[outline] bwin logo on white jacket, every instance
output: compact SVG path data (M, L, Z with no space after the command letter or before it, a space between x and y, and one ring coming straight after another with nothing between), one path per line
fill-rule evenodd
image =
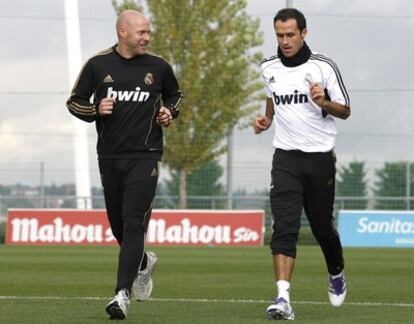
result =
M150 96L150 93L145 91L141 91L140 87L136 87L134 91L119 91L115 90L111 87L109 87L107 91L107 97L110 97L118 100L119 101L126 101L143 102L147 101Z

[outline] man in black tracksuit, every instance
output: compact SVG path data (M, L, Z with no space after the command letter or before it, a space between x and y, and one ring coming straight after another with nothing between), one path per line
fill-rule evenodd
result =
M95 121L98 137L97 150L107 212L112 231L120 246L118 270L115 297L106 307L107 313L113 318L126 318L129 304L129 297L132 289L138 300L148 299L152 289L151 275L157 259L153 253L144 251L145 234L148 227L159 172L158 166L163 150L162 126L168 127L172 120L177 117L182 96L176 78L170 65L160 57L147 52L147 47L150 40L150 24L147 18L137 11L127 10L120 14L117 23L118 44L90 58L82 69L67 103L67 107L71 114L87 122ZM93 103L89 101L93 94Z

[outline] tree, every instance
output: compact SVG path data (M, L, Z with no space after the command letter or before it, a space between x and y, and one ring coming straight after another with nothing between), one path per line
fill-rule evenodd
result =
M367 186L365 164L364 162L353 161L348 164L348 166L344 166L339 169L338 174L339 178L337 182L337 196L342 197L360 197L362 198L367 196ZM367 200L354 200L352 201L345 201L343 205L344 209L366 209L367 205Z
M248 16L245 11L247 0L175 0L147 0L146 4L151 16L153 31L151 50L161 55L172 64L184 94L184 100L179 117L165 133L165 162L170 169L178 172L179 184L180 208L186 208L186 176L199 166L215 159L227 150L226 143L222 140L242 118L247 117L259 108L258 99L262 99L263 86L257 70L254 66L262 59L262 54L251 50L263 43L259 27L259 21ZM113 5L118 12L127 8L143 8L132 1L123 1L120 5L114 0Z
M397 210L403 210L407 209L407 203L404 199L407 194L407 162L402 161L400 162L386 162L383 168L375 171L378 180L375 184L374 194L379 198L384 197L402 197L402 200L385 200L377 199L375 208L388 210L392 209ZM410 196L412 197L414 188L412 178L414 168L413 164L409 164L410 168L409 184L410 186Z
M220 182L220 179L224 171L217 161L214 160L207 163L192 171L186 178L187 183L186 184L188 196L205 196L209 197L218 196L223 196L224 192L224 188ZM176 171L172 171L170 180L166 182L166 187L169 195L177 196L179 192L179 173ZM194 199L187 202L187 208L198 208L208 209L220 207L220 204L213 204L211 200Z

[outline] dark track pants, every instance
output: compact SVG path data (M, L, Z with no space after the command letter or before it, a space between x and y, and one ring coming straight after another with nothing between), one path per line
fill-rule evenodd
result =
M144 250L144 233L147 231L151 213L152 204L154 197L159 173L157 160L149 159L135 159L131 160L121 159L99 159L99 166L104 193L106 207L109 221L113 234L120 246L118 265L116 292L122 289L126 289L130 290L143 258Z
M333 275L340 273L344 267L342 247L339 236L334 226L333 209L335 190L335 165L336 159L333 152L319 153L307 153L299 151L287 151L276 149L273 158L271 175L272 179L270 194L270 200L274 223L273 228L273 233L270 245L273 254L282 254L296 258L296 245L298 238L302 208L303 207L309 221L312 231L322 250L325 258L329 273Z

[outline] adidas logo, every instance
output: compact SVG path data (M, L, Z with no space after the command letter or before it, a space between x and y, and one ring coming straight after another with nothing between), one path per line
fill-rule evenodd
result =
M108 74L103 80L104 83L114 82L114 81L110 75Z
M273 75L269 80L269 83L275 83L275 79Z
M158 174L158 172L156 168L153 168L152 172L151 173L151 178L153 176L157 176Z

